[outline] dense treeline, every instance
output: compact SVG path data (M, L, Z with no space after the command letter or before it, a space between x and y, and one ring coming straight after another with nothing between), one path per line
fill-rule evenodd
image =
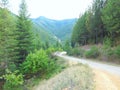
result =
M22 0L20 7L19 14L18 16L13 15L9 10L7 7L8 7L9 1L7 0L0 0L0 34L0 76L4 82L5 81L6 81L4 85L4 89L7 90L12 90L10 89L15 87L14 86L16 87L22 84L23 82L23 76L24 75L20 74L20 66L26 58L30 51L32 51L32 36L31 31L32 25L28 15L27 12L25 0ZM12 83L13 82L15 83Z
M7 68L12 68L8 66L11 65L11 64L17 66L19 66L20 62L23 61L30 51L30 48L32 48L32 44L31 43L32 39L31 38L32 36L30 32L31 32L31 28L32 26L28 16L26 12L27 12L26 9L26 5L24 0L22 0L22 2L20 6L19 16L18 16L15 18L7 8L8 2L8 0L1 0L2 5L0 9L0 35L1 33L0 38L0 62L2 62L1 65L2 63L1 68L3 65L4 71Z
M73 55L88 58L97 58L97 60L100 60L115 63L120 63L120 16L119 18L120 12L120 0L94 0L91 7L89 7L87 11L82 15L80 16L75 25L73 29L73 31L71 39L71 46L73 47L69 47L68 52L69 55Z
M25 80L23 79L29 79L36 76L40 76L45 75L48 77L54 73L58 71L56 70L60 70L59 68L61 67L57 66L56 58L52 56L52 52L56 52L54 51L57 50L58 46L60 48L59 44L60 43L56 42L55 48L50 47L49 41L48 43L47 41L43 44L42 45L41 40L38 35L35 35L33 28L32 22L29 17L29 13L27 11L27 6L25 0L21 0L20 8L18 16L11 13L8 8L9 1L7 0L0 0L0 90L1 88L1 81L5 83L4 84L2 87L2 89L7 90L26 90L25 86L24 88L23 86Z
M119 18L120 12L120 0L94 0L92 6L90 7L89 8L84 14L80 16L74 27L73 34L72 33L71 43L74 48L75 45L79 45L94 44L102 43L107 39L109 39L112 43L112 45L116 45L116 44L118 45L119 44L120 32L120 16Z
M0 73L1 72L2 75L4 71L7 67L8 69L10 64L14 64L14 61L17 60L18 56L17 55L18 52L16 51L17 47L17 35L15 34L17 30L16 28L15 21L10 13L7 8L7 6L8 2L5 0L0 1L2 2L2 8L0 8L0 64L2 65L0 65L2 69L1 69Z

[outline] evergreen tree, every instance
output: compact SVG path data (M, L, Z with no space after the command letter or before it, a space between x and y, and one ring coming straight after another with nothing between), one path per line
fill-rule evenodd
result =
M94 31L93 35L96 45L99 41L100 42L101 39L101 43L103 41L104 37L104 28L102 18L101 19L102 14L102 10L104 6L104 0L94 0L92 7L93 11L93 18L92 22L93 26L92 24L93 28L92 26L93 30L93 33Z
M4 7L0 8L0 66L4 71L6 67L7 68L10 68L8 67L12 64L14 64L14 62L17 58L17 53L16 49L17 49L16 32L16 26L14 20L14 19L9 11L8 12L7 5L7 0L2 0L2 3ZM1 70L0 72L2 73Z
M103 10L103 14L102 19L104 23L108 33L109 33L109 37L111 37L114 42L117 36L117 39L119 37L120 39L120 0L107 0L107 1L106 5Z
M102 12L103 8L105 5L105 1L103 0L94 0L92 7L89 8L87 12L86 12L79 18L74 27L72 35L72 39L71 40L72 46L75 46L76 43L79 44L83 45L91 43L95 44L100 43L102 43L106 34L106 31L105 31L103 22L101 16L102 16Z
M33 42L34 48L34 49L39 50L42 48L42 44L40 36L37 34L36 35L35 33Z
M86 19L87 13L84 14L80 17L76 23L76 25L74 27L71 41L72 42L72 46L75 46L75 44L82 44L83 45L87 43L88 36L88 32L86 26Z
M31 51L32 47L32 33L31 28L32 30L32 24L30 19L29 18L28 12L27 11L27 7L25 1L26 0L22 0L21 5L20 3L20 7L19 14L17 24L17 30L18 28L17 32L18 38L17 36L18 44L19 49L18 47L19 57L19 61L17 61L18 64L23 62L30 51Z
M55 47L57 48L61 48L62 46L60 41L56 41Z
M64 45L63 48L68 54L72 54L71 53L72 48L69 40L66 40Z

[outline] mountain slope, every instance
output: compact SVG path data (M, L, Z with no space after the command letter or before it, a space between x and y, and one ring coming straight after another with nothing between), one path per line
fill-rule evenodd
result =
M46 41L50 43L53 43L57 41L57 40L52 33L46 32L47 31L43 29L45 28L43 28L37 24L35 23L33 23L33 32L35 36L36 37L41 40L41 42L45 43Z
M44 29L42 30L44 30L48 33L50 34L48 35L53 35L51 36L56 37L62 41L64 41L68 38L70 38L72 31L72 29L77 19L71 19L59 20L55 20L49 19L45 17L41 17L43 16L36 18L37 19L32 19L32 20L35 25L37 25L37 27L40 27Z

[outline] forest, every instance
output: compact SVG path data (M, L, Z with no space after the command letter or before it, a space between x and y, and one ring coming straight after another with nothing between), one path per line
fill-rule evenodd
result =
M120 15L119 3L120 1L118 0L94 0L93 5L90 7L89 8L84 14L80 15L80 16L74 28L73 35L72 33L72 38L71 43L72 41L72 46L74 47L76 43L83 45L90 44L94 44L103 43L105 39L109 39L112 43L112 46L115 46L120 44L119 40L120 36L120 31L119 18L120 20L119 13ZM113 7L114 6L116 7Z
M80 15L79 18L76 23L73 29L73 31L71 39L71 46L74 48L76 48L82 46L88 45L92 46L90 51L86 51L84 54L82 49L81 52L81 53L74 49L70 54L76 53L76 54L87 57L91 58L95 58L99 57L99 59L103 59L105 57L108 62L112 60L114 62L120 62L119 58L120 54L120 16L119 18L120 12L120 0L94 0L92 4L85 12L85 13Z
M49 42L44 42L46 43L41 44L41 41L35 33L33 33L33 24L29 16L29 14L27 10L27 6L25 0L21 0L21 3L19 9L19 15L16 15L10 12L8 8L9 1L7 0L0 0L0 89L7 90L26 90L26 87L24 86L25 80L27 80L33 77L34 76L45 76L45 78L48 78L56 72L58 72L61 70L61 66L56 63L57 58L53 57L52 53L56 51L57 50L61 50L58 44L56 45L54 45L54 47L49 45Z
M61 43L51 36L54 34L47 32L50 36L45 36L47 37L42 36L44 41L40 38L41 32L45 33L44 35L49 35L44 32L45 31L39 31L40 26L36 23L33 24L32 20L30 19L30 15L27 9L27 5L25 0L21 0L21 3L19 7L19 15L16 15L11 12L8 7L9 3L10 0L0 0L0 90L30 90L26 87L26 83L29 83L29 80L33 78L47 79L55 75L53 74L61 72L64 68L66 68L63 63L59 62L59 58L54 56L53 52L60 51L67 51L68 55L76 56L78 57L91 58L109 61L115 62L119 64L120 62L120 7L120 0L93 0L92 6L89 6L87 10L83 13L85 14L80 14L79 18L77 20L75 19L71 19L66 25L66 26L61 26L57 25L60 27L58 31L56 31L56 37L57 35L64 40L63 35L68 38L65 43ZM86 82L87 84L87 79L91 80L92 75L89 70L87 66L83 66L80 64L85 70L83 70L83 72L88 73L89 76L83 74L83 76L86 76ZM57 27L55 26L56 22L54 21L55 24L52 25L47 27L48 32L49 31L49 28L56 29ZM92 46L87 50L83 49L83 46ZM48 38L54 40L54 42L50 42L45 39ZM62 22L61 20L62 24L63 25L66 21ZM74 24L73 31L71 29ZM85 72L87 67L87 70L90 72ZM45 24L41 23L39 24L43 25ZM72 31L72 35L70 33L70 31ZM69 36L69 35L71 35L71 40ZM65 31L66 27L68 29ZM37 20L35 21L33 22L37 22ZM64 33L60 33L60 31L62 32ZM51 22L51 20L48 21ZM61 21L56 21L59 22Z

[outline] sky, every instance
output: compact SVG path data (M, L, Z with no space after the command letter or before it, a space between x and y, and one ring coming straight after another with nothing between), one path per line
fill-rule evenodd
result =
M87 10L88 6L90 6L92 4L92 0L26 0L27 4L27 8L31 18L36 18L40 16L44 16L51 19L56 19L58 20L72 18L78 18L80 14L82 14ZM10 11L11 11L16 14L18 15L19 7L19 3L20 5L21 0L9 0L9 4L10 2L9 7Z

